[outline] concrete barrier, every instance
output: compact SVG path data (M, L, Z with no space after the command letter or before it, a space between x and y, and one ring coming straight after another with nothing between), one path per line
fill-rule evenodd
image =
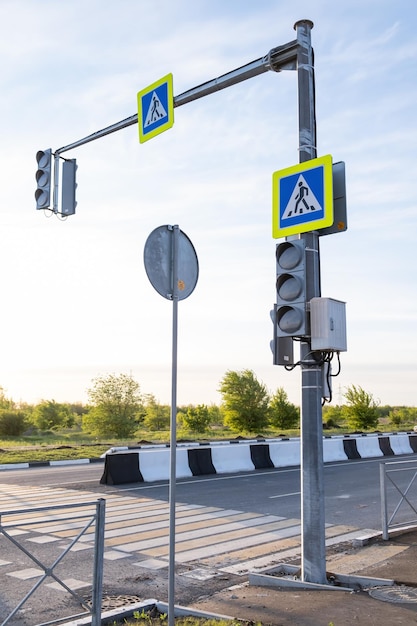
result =
M337 438L325 438L323 442L323 459L324 463L331 462L344 461L348 459L343 443L343 439Z
M246 440L195 445L196 444L178 445L176 453L176 474L178 478L186 478L191 476L252 471L256 469L300 466L300 438L293 439ZM393 433L381 435L375 434L365 436L359 435L328 437L323 438L323 463L343 461L352 459L385 457L395 455L412 454L417 452L417 435L406 433ZM139 467L139 472L134 472L145 482L168 480L170 475L170 448L164 445L149 446L130 448L126 447L112 448L106 455L111 456L135 455L137 460L129 459L130 467ZM127 460L120 459L120 463L115 463L112 468L112 479L116 480L117 466L123 473L123 477L126 477ZM109 462L108 475L111 475ZM106 482L104 474L101 481Z
M414 452L410 444L410 440L409 435L405 434L398 434L390 437L391 447L395 455L410 454Z
M148 448L145 450L141 450L137 452L139 459L139 467L142 475L145 482L163 481L169 479L170 475L170 448L160 448L153 450ZM176 474L177 478L182 478L191 477L192 473L188 463L188 459L187 450L183 448L177 448L176 453Z
M241 443L228 446L212 446L212 460L216 473L231 473L243 471L253 471L255 467L252 461L250 451L250 445Z
M283 440L279 442L274 442L270 444L270 456L275 468L291 466L296 466L300 464L300 439L295 439L293 440Z
M202 475L206 475L215 474L216 470L213 464L212 459L211 447L200 447L198 448L191 448L187 450L188 456L188 462L193 476Z
M379 444L379 437L376 435L370 435L366 436L356 437L356 444L358 452L361 458L371 458L375 457L384 456Z

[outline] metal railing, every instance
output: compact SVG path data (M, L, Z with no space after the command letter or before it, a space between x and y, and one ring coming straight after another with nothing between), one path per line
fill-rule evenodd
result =
M86 611L80 614L65 617L61 619L57 616L50 624L54 624L71 619L76 619L91 614L91 626L101 626L101 615L103 576L104 533L105 521L105 500L101 498L96 501L73 504L14 510L15 511L0 512L0 533L43 571L39 579L0 625L5 626L13 618L26 602L47 579L51 578L73 596ZM94 512L82 512L69 516L53 517L54 522L63 521L67 523L71 520L85 520L83 527L51 565L47 565L39 558L29 550L13 535L13 531L25 526L32 529L38 525L44 525L49 520L42 516L37 520L33 518L25 520L23 516L27 514L39 514L54 511L62 511L90 507L94 505ZM55 571L57 567L74 546L93 524L95 524L94 541L94 556L92 578L92 599L91 608L84 599L66 584ZM13 516L19 516L19 521L11 521L5 524L3 519ZM36 626L46 626L46 624L40 624Z
M381 503L382 533L382 537L385 541L389 539L389 531L407 527L417 524L417 460L406 460L404 461L384 462L380 463L380 481ZM413 520L403 515L405 507L408 511L408 515L413 515ZM398 520L400 509L402 514L402 519ZM394 509L389 513L390 508ZM394 523L396 517L398 521Z

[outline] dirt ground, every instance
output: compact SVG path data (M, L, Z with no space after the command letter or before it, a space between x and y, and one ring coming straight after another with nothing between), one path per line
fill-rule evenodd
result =
M329 590L312 590L262 587L250 585L246 583L217 592L190 605L196 608L254 622L260 622L264 625L283 626L344 626L352 624L362 626L410 626L417 623L417 530L400 535L387 541L378 540L365 547L355 548L348 545L340 546L330 551L327 558L327 568L336 573L347 573L394 580L395 586L356 592L350 592L333 589Z

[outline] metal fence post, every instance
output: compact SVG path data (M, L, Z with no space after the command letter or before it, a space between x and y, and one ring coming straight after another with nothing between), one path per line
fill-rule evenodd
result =
M382 536L383 540L389 540L388 525L388 519L387 496L386 471L385 463L380 463L380 486L381 508L381 516L382 532Z
M95 546L94 555L93 578L92 601L92 617L91 626L101 626L102 593L103 581L103 566L104 544L105 516L105 499L99 498L96 504Z

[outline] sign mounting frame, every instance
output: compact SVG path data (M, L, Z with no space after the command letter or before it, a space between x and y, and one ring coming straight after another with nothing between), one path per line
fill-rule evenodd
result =
M273 173L273 238L279 238L322 229L331 226L334 220L333 203L333 167L331 154L309 160Z
M139 142L143 143L172 127L174 123L174 106L173 83L173 75L170 73L141 90L137 94Z

